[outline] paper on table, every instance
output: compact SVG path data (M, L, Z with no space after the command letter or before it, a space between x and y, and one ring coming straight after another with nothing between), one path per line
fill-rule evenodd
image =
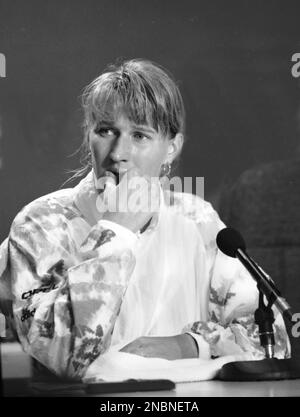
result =
M122 381L130 379L168 379L176 383L183 382L193 382L213 379L224 364L237 360L247 360L247 355L232 356L232 355L210 360L196 359L184 359L171 361L157 358L147 358L123 352L115 351L109 351L99 357L91 364L86 373L83 382L88 383L92 383L100 381Z

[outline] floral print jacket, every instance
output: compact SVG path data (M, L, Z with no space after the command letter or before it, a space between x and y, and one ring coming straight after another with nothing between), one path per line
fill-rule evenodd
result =
M122 307L131 280L138 270L137 262L139 253L136 249L140 237L116 224L102 220L95 222L89 221L88 206L93 191L89 175L76 187L59 191L40 198L26 206L15 218L8 239L2 244L0 254L0 282L2 293L12 300L15 327L20 341L25 351L57 375L74 379L82 378L88 366L102 353L109 349L114 333L117 320L122 317ZM166 275L179 289L170 301L170 305L180 305L180 294L188 299L174 326L167 317L168 303L165 313L157 314L157 325L145 335L142 330L134 336L161 335L169 328L169 335L189 331L198 342L200 357L207 358L231 354L248 353L250 358L263 358L264 352L260 345L257 327L254 322L254 312L257 307L258 295L255 282L235 259L229 258L219 252L215 244L216 235L224 226L210 204L191 194L175 193L165 206L165 220L149 228L145 236L160 236L149 250L155 250L164 236L169 233L171 237L164 245L172 246L164 257ZM281 315L274 307L275 319L274 328L276 343L275 353L278 358L289 357L290 345ZM184 293L188 279L201 280L203 297L197 295L197 283ZM189 261L189 255L196 247L201 249ZM184 311L188 310L188 304L194 305L193 310L184 317ZM184 256L176 260L176 250L184 252ZM160 327L160 322L169 320L169 327ZM84 202L83 209L76 199L75 195ZM156 257L157 263L154 268L159 268L160 257ZM181 232L175 236L176 228L182 227ZM166 288L170 288L171 283L166 280ZM185 277L185 266L189 272ZM164 230L159 234L160 227Z

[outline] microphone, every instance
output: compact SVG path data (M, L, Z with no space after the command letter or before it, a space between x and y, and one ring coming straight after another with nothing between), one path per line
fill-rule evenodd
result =
M298 360L288 359L278 359L273 357L274 335L272 325L274 318L271 306L274 303L284 317L288 318L292 323L292 314L290 306L281 295L275 284L268 274L247 254L245 241L239 232L231 228L225 228L218 233L216 240L218 248L226 255L237 259L241 262L256 281L260 293L259 302L259 307L255 313L255 323L259 325L259 332L261 343L266 352L266 358L262 360L240 361L228 363L223 366L219 372L218 379L228 381L246 381L267 380L294 379L300 377L300 368ZM263 295L265 295L269 304L268 306L263 306Z
M261 290L266 296L271 303L274 303L283 316L292 322L292 313L291 308L285 299L281 295L280 291L276 288L275 284L268 274L247 254L245 241L239 232L231 228L224 228L218 234L216 240L218 248L225 254L231 257L238 258L252 276L257 282Z

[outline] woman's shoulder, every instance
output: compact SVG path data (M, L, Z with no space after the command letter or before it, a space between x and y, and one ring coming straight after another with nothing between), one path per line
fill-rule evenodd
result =
M76 208L73 202L73 188L67 188L56 191L40 197L25 205L16 216L12 224L12 227L20 226L24 226L29 223L34 223L37 225L46 224L50 228L63 220L67 221L67 220L80 215L76 212Z
M205 200L201 197L194 194L181 192L174 192L167 190L165 193L165 199L166 203L169 208L198 223L208 222L212 221L216 221L219 217L217 213L213 207L211 203Z
M225 227L217 212L213 207L211 203L196 195L188 193L172 192L169 199L169 209L177 213L194 222L200 234L206 249L215 254L217 249L216 242L216 237L219 231Z

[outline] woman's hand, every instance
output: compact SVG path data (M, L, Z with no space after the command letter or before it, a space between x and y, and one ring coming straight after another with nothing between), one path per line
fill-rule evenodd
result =
M168 337L141 337L136 339L121 349L120 351L135 354L140 356L166 359L171 360L191 358L198 358L198 350L197 343L191 335L187 333Z
M133 233L140 231L150 220L154 212L158 210L159 206L159 180L144 176L141 176L138 170L134 168L127 171L123 176L120 182L117 186L109 188L104 202L105 208L102 218L119 224L130 229Z

